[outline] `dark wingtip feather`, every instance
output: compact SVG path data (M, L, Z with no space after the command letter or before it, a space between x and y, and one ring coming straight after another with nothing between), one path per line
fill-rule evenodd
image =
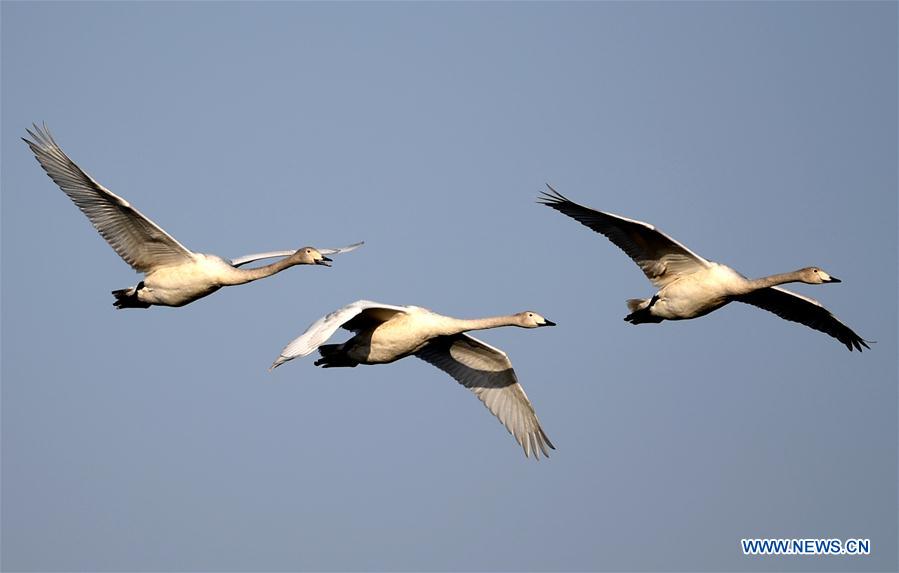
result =
M22 138L32 149L39 148L46 148L51 142L55 144L45 123L43 125L43 129L38 127L36 123L32 123L32 129L26 128L26 132L32 139L32 141Z
M847 340L843 342L847 347L850 352L856 350L862 353L863 349L871 349L870 344L875 344L877 341L865 340L852 333L853 336Z
M538 203L552 207L560 203L567 202L571 203L571 201L556 190L547 182L546 185L550 192L541 192L540 196L538 196Z
M542 436L545 442L551 449L555 450L556 448L545 433L543 433Z
M26 128L26 132L32 139L30 140L23 137L22 140L26 142L29 146L33 147L37 146L38 142L40 141L38 137L31 130Z
M552 206L558 201L555 197L545 192L539 192L536 202L543 205Z

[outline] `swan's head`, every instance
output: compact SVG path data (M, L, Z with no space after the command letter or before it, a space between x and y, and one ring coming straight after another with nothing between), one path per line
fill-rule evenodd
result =
M841 280L830 275L818 267L808 267L800 270L802 281L809 284L837 283L841 282Z
M296 251L296 252L293 256L298 264L309 264L331 266L332 259L324 256L316 249L312 247L304 247Z
M518 320L518 325L525 328L536 328L546 326L555 326L556 324L537 313L532 311L525 311L517 314L516 316Z

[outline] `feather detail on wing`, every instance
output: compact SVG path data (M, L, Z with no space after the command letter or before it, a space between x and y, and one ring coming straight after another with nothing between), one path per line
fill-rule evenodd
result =
M426 361L447 373L474 393L501 422L523 448L526 456L534 455L537 460L541 455L549 457L548 449L555 449L540 425L534 409L518 381L508 356L502 351L464 333L459 335L437 337L414 354L419 358Z
M297 249L291 250L273 251L242 256L231 260L231 266L238 267L263 259L289 256L295 253ZM322 255L327 256L349 252L358 248L364 244L364 242L359 242L344 247L334 248L316 248Z
M339 309L319 319L309 326L304 333L287 344L269 369L274 369L283 363L293 359L309 355L325 342L341 327L362 313L371 311L373 315L386 316L385 320L399 312L406 312L403 307L383 304L365 300L360 300Z
M22 139L28 144L40 164L51 178L89 219L93 225L119 256L137 271L146 272L156 268L193 261L193 253L123 199L102 186L74 163L61 149L45 126L41 129L35 125L34 131L26 130L33 140Z
M556 210L576 220L593 230L605 236L634 260L654 286L661 288L681 276L709 267L709 262L669 236L647 223L588 208L571 201L547 185L550 191L541 195L539 202Z
M850 351L855 350L862 351L862 347L869 348L868 344L851 329L840 321L816 300L779 287L769 287L736 297L735 300L756 306L775 314L783 319L803 324L809 327L829 335L845 345Z
M334 248L319 248L317 249L321 254L326 256L331 255L340 254L352 251L364 245L364 240L344 247Z

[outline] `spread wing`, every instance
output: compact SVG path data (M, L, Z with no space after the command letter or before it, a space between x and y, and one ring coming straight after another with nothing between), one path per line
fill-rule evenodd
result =
M243 256L231 260L231 265L237 267L260 260L270 258L290 256L296 252L296 250L286 250L284 251L274 251ZM353 251L363 245L365 242L359 242L344 247L336 248L316 248L322 255L327 256Z
M800 323L829 335L845 345L850 351L854 350L862 351L862 347L869 348L868 344L851 329L840 321L816 300L778 287L769 287L736 297L735 300L759 307L775 314L784 319Z
M591 209L570 201L548 185L551 193L543 193L539 202L556 210L576 220L593 230L605 236L634 260L651 282L657 287L661 288L681 276L709 267L711 263L677 241L660 231L650 224Z
M309 326L304 333L286 345L269 369L274 369L283 363L298 357L303 357L313 352L333 335L339 328L363 313L372 317L379 316L384 317L382 322L399 312L406 312L405 307L377 303L372 301L360 300L339 309L321 318Z
M29 146L40 164L50 177L69 197L122 259L138 271L147 272L155 268L193 261L192 253L171 236L123 199L102 186L75 164L59 147L46 127L40 128L35 125L34 131L26 130L33 140L23 139Z
M534 455L536 460L542 455L548 457L548 448L555 449L540 425L534 409L518 381L508 356L502 351L464 333L456 335L436 337L414 355L441 369L473 392L500 421L523 448L526 456Z

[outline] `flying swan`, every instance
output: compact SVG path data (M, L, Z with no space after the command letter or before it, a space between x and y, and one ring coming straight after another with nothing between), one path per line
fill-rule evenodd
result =
M537 313L528 311L510 315L468 320L444 316L418 306L398 306L362 300L350 304L321 318L285 347L272 365L272 369L292 359L309 355L317 349L322 357L313 364L324 367L354 367L359 364L385 364L413 355L441 369L473 392L507 429L522 447L526 456L548 456L548 448L555 449L540 425L534 409L518 381L510 360L504 352L468 335L466 331L509 326L532 328L556 325ZM356 334L343 344L324 344L341 327Z
M709 313L735 300L759 307L790 321L798 322L829 335L841 342L851 351L869 347L867 343L814 299L774 286L791 282L801 282L809 284L835 283L842 282L817 267L809 267L790 272L750 280L728 266L705 259L649 224L588 208L570 201L547 184L550 192L541 195L539 202L568 216L606 237L633 259L648 278L660 290L650 299L631 299L626 302L631 313L623 320L636 324L696 318Z
M145 274L145 278L133 287L113 291L115 308L148 308L153 305L180 307L212 293L224 286L238 285L270 276L295 265L308 264L330 266L331 259L327 256L354 250L364 243L358 243L337 249L316 249L308 246L297 250L275 251L245 256L228 261L215 255L192 252L123 199L102 186L79 167L62 151L47 128L34 125L34 132L26 130L32 140L23 138L44 170L87 217L116 253L137 271ZM285 257L273 263L252 269L242 269L238 267L255 261L275 257Z

